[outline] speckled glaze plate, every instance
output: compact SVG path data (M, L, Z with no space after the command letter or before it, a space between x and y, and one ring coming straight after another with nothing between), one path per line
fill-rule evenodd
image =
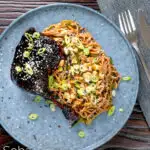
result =
M6 131L18 141L26 146L35 150L86 150L90 150L102 145L113 137L123 126L131 113L137 97L139 80L138 70L135 57L132 48L120 32L116 26L99 13L89 8L77 5L69 4L64 4L59 4L49 5L35 9L16 19L1 36L0 43L0 123L6 130ZM30 27L34 27L39 31L51 24L56 23L65 19L70 19L78 21L81 25L89 30L97 41L99 42L108 55L112 57L116 67L122 76L131 76L132 80L128 82L121 82L116 95L113 101L116 107L116 111L113 116L109 117L104 113L95 119L93 123L88 126L81 124L79 124L73 128L69 128L68 122L64 117L60 109L58 107L55 112L51 112L49 108L45 105L44 100L38 104L32 101L35 96L24 91L19 88L11 81L10 74L10 69L13 58L15 52L15 48L25 30ZM28 120L28 113L35 113L39 114L39 119L35 121ZM84 130L86 137L82 139L77 134L79 130ZM118 111L120 107L124 109L124 113Z

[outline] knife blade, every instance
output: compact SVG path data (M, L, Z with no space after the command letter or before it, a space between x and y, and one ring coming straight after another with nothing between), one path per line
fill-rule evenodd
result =
M139 25L141 35L144 42L147 47L150 48L150 24L149 26L146 20L145 15L143 10L139 9L138 11Z
M147 77L142 64L140 60L137 61L139 67L140 77L140 82L138 98L139 103L145 118L147 123L150 129L150 108L149 110L150 103L150 83L147 81L149 81ZM145 15L145 14L143 10L139 9L138 12L139 27L141 36L145 45L146 46L148 47L146 48L150 48L150 24L149 26L146 20ZM138 55L137 58L138 60Z

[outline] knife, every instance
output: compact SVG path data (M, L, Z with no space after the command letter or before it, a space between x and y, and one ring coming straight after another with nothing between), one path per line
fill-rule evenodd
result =
M146 22L144 11L140 9L138 11L139 24L141 35L146 46L150 49L150 25L148 25L147 20Z
M140 78L140 82L138 98L139 103L145 118L150 129L150 108L149 110L150 104L150 84L143 67L141 62L139 61L137 61L139 66ZM145 45L146 46L150 49L150 24L149 26L146 20L145 15L145 14L143 10L139 9L138 12L139 30L142 38ZM137 58L138 60L138 57Z

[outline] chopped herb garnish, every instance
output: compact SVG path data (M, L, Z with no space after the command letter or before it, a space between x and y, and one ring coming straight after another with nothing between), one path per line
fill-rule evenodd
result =
M28 118L31 120L37 120L39 118L38 114L32 113L30 114L29 114Z
M34 32L33 34L33 38L39 39L40 37L40 33L38 32Z
M78 135L80 138L84 138L85 136L85 134L83 130L82 130L78 132Z
M115 106L112 106L108 111L108 116L112 116L114 114L115 110Z
M22 68L20 66L16 66L15 69L17 72L18 73L22 72Z
M46 50L46 48L40 48L38 51L38 55L42 55Z
M30 52L28 51L24 51L23 55L25 58L29 58L30 54Z
M34 102L39 103L41 101L42 97L40 96L36 96L34 100Z
M124 112L124 109L123 108L119 108L119 112Z
M52 112L55 112L56 111L55 104L53 102L51 105L50 103L50 108Z
M25 63L25 72L30 75L33 75L33 71L31 67L28 63Z
M123 82L124 81L128 81L131 80L131 77L129 76L126 76L122 77Z

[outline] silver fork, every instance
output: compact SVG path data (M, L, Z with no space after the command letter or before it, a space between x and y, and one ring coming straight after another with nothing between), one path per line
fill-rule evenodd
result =
M135 49L139 57L145 71L147 77L150 83L150 75L144 59L138 47L138 42L137 31L133 18L133 16L132 16L130 11L128 10L126 11L125 11L119 14L118 16L120 28L123 33L127 38Z

